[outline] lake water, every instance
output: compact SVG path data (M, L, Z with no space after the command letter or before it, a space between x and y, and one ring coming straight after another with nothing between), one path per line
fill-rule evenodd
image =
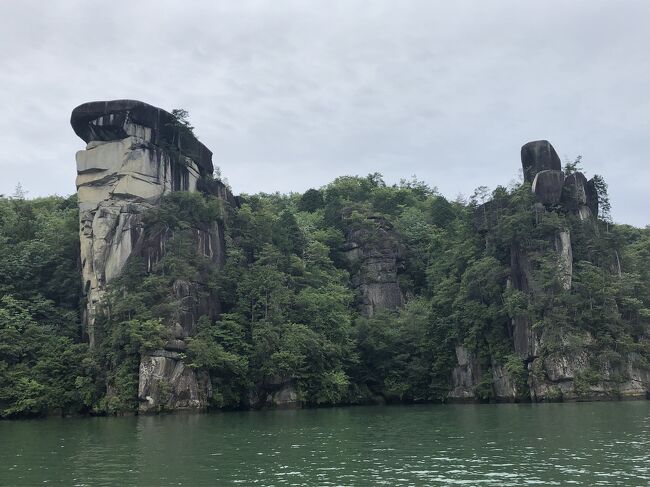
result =
M174 415L113 418L83 418L16 421L0 421L0 485L131 486L278 485L494 485L650 485L650 401L631 402L503 405L449 405L358 407L313 410L221 413L205 415Z

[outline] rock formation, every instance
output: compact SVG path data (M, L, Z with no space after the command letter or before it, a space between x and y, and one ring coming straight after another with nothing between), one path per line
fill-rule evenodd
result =
M74 109L71 116L71 124L77 135L87 143L86 148L77 153L77 188L79 211L83 291L86 303L84 323L91 346L95 345L95 319L108 283L121 274L130 256L136 253L144 257L150 268L164 252L165 234L146 239L142 219L143 213L159 204L163 195L176 191L202 191L214 194L232 204L232 196L224 185L210 178L213 172L212 153L172 114L142 102L129 99L86 103ZM211 301L196 304L200 309L185 311L173 331L174 338L161 350L141 359L139 393L142 411L164 408L203 408L208 394L209 380L199 379L194 371L184 366L179 355L185 348L183 339L193 332L197 315L218 313ZM224 262L223 229L218 225L196 229L198 249L216 262ZM176 282L172 291L181 298L192 293L198 283Z
M532 190L539 202L545 205L552 206L558 204L561 200L564 181L564 172L560 170L543 170L536 174L532 182Z
M524 180L528 182L532 183L536 175L541 172L546 170L559 171L562 169L560 160L553 146L547 140L540 140L527 143L521 148L521 158L523 169Z
M645 397L650 386L650 373L638 365L641 361L631 353L621 358L617 365L604 361L598 365L599 370L594 371L592 361L594 338L587 332L568 331L534 327L528 311L512 319L510 333L514 349L527 366L530 397L533 401L577 399L581 397L604 398L616 394L621 397ZM581 171L568 174L561 170L560 161L554 148L547 140L526 143L521 150L521 159L525 182L530 183L536 202L531 211L539 216L548 212L557 212L573 216L585 225L594 225L598 210L598 196L594 180L588 180ZM542 291L535 279L536 263L542 251L525 249L514 241L510 250L510 267L509 286L532 298ZM483 380L487 367L482 368L476 356L462 347L456 347L457 365L451 376L452 390L448 398L455 400L473 399L475 389ZM567 227L544 236L557 258L557 279L566 291L571 291L573 272L573 245L571 231ZM516 397L516 389L506 370L493 361L490 366L493 395L497 400L511 400ZM486 235L497 223L499 210L497 201L488 201L476 209L473 220L475 230ZM584 377L596 373L598 381L586 383ZM627 381L621 382L620 377L627 377ZM548 343L556 344L549 348Z
M598 199L593 181L588 181L580 171L565 176L557 152L547 140L528 142L521 148L521 161L525 181L530 183L536 202L534 212L538 215L548 212L557 211L574 215L582 221L589 222L598 214ZM547 338L544 333L534 328L529 314L525 312L512 319L510 333L515 351L527 365L529 370L529 386L532 400L545 400L560 397L571 398L574 376L586 368L586 352L582 351L569 356L557 353L540 358ZM536 261L541 252L523 249L518 242L513 242L510 251L510 270L509 285L526 295L533 296L540 292L535 281ZM476 357L462 347L457 347L456 353L458 365L452 372L452 389L449 399L460 400L473 398L475 390L487 370L482 370ZM566 228L545 236L550 248L556 252L558 279L565 290L571 290L573 269L573 250L570 230ZM498 400L515 400L517 392L509 375L502 365L493 362L490 366L494 396ZM474 214L474 226L479 233L486 233L497 224L498 212L498 201L488 201L477 208ZM590 341L590 337L572 338L587 345ZM568 341L568 336L560 339Z
M491 394L498 402L513 402L519 398L521 391L518 391L514 381L504 366L493 361L483 368L476 354L469 351L464 346L457 346L455 350L458 365L453 369L451 378L452 388L447 398L455 402L471 402L477 399L476 389L484 378L484 374L488 374L491 390Z
M404 298L398 282L398 272L402 258L402 251L397 235L393 230L391 224L384 218L380 216L370 215L363 221L352 224L348 230L346 245L344 251L352 271L353 286L357 289L361 299L360 308L364 315L370 317L379 311L396 309L404 304Z

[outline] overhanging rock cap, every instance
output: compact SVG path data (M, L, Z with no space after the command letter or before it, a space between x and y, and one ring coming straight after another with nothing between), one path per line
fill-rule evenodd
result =
M146 127L151 129L151 142L157 145L165 144L171 144L178 148L179 152L195 161L201 170L208 174L213 173L212 152L194 136L185 131L181 132L177 124L177 120L171 113L159 108L140 101L124 99L118 100L89 102L78 106L72 112L70 122L73 129L78 136L86 142L97 140L109 141L122 139L128 136L126 129L127 122Z

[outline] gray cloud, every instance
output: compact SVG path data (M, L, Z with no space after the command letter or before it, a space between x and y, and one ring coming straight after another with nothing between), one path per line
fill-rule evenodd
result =
M615 220L642 226L650 224L646 194L650 176L645 150L650 130L650 29L650 2L600 0L528 2L517 0L481 2L404 1L263 2L65 1L24 1L5 4L0 22L0 92L2 147L0 154L0 193L11 193L19 181L31 196L74 192L74 153L83 145L67 125L71 109L84 101L131 97L169 109L180 106L188 110L199 137L216 153L214 159L237 192L300 191L325 184L338 175L382 172L389 183L415 174L449 197L471 193L476 186L506 184L518 174L520 145L531 139L548 138L562 156L572 158L582 153L587 174L601 173L609 183Z

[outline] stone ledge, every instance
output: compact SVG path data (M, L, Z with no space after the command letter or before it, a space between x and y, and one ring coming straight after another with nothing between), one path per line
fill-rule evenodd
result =
M133 124L150 129L150 131L145 130L141 135L148 135L151 143L158 145L171 144L177 146L180 153L194 160L204 173L211 175L213 171L212 152L195 137L186 135L181 139L179 130L173 126L176 120L171 113L146 103L134 100L113 100L111 101L98 101L85 103L75 108L72 112L70 122L75 133L86 142L120 140L131 135L128 130L129 124Z

